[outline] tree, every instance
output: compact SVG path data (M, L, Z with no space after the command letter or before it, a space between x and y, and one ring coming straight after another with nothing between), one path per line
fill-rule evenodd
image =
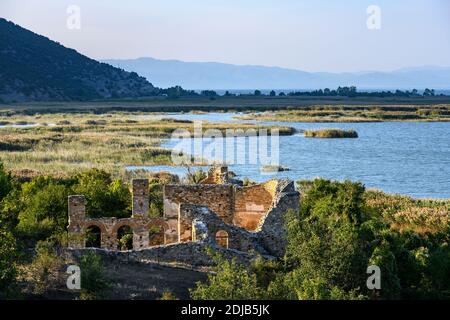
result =
M260 299L262 296L262 292L257 283L256 275L250 272L243 266L237 263L235 260L229 261L218 255L213 255L213 258L216 264L216 274L208 276L208 282L204 283L198 282L196 288L190 291L191 297L196 300L251 300Z
M15 199L7 197L8 202L18 202L14 208L10 203L6 203L5 207L17 210L18 222L16 230L21 239L32 242L28 244L33 245L37 240L44 240L51 236L65 231L67 226L67 196L71 193L69 188L61 184L50 178L39 177L28 183L23 184L21 192L16 194L17 198Z
M276 95L276 93L273 89L270 93L271 98L272 97L275 97Z
M261 96L262 94L260 90L255 90L254 93L255 96Z
M17 259L16 243L15 239L12 234L8 231L1 227L0 228L0 298L5 298L11 288L15 280L17 273L15 263Z
M4 167L2 162L0 162L0 201L11 191L12 187L11 178L9 174L4 170Z
M107 290L110 286L110 283L108 279L105 275L105 271L102 262L101 257L94 253L90 252L82 256L80 264L81 274L81 293L80 298L84 300L98 299L103 298Z
M102 217L106 216L119 217L126 217L130 216L131 212L130 206L131 202L131 195L128 187L119 179L112 181L110 174L104 171L96 169L92 169L77 176L78 183L74 187L74 193L85 195L87 203L87 214L91 217Z

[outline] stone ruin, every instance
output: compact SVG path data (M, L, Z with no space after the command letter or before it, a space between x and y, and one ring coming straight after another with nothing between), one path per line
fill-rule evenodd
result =
M120 219L116 218L87 218L85 199L82 195L69 196L69 249L83 249L87 247L85 234L88 229L93 227L100 231L100 240L97 246L108 251L119 251L118 234L120 228L127 226L133 231L133 250L135 254L144 252L149 256L162 254L171 256L175 261L178 257L182 260L192 259L191 255L197 248L209 246L230 252L258 254L279 257L283 255L286 244L284 222L284 215L290 209L297 210L299 205L299 193L295 190L294 183L288 180L271 180L265 183L248 186L243 186L241 181L232 178L226 167L215 167L210 170L206 179L195 185L173 184L164 185L164 213L162 218L149 218L149 208L148 179L134 179L132 183L132 217ZM182 259L183 252L188 254Z

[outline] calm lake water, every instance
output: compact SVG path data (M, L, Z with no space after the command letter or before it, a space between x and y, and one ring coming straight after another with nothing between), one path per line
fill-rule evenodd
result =
M340 180L348 179L362 182L369 188L376 188L387 192L404 194L419 198L450 198L450 123L432 122L395 122L373 123L300 123L262 122L262 124L273 124L290 126L300 130L305 129L331 128L354 129L359 133L359 139L317 139L305 138L300 134L280 137L280 164L291 170L274 174L261 173L259 165L251 164L231 165L230 169L240 177L248 177L253 180L262 181L274 178L288 178L294 180L322 177L329 179ZM232 113L211 113L207 114L172 114L164 117L171 118L192 120L221 121L237 121L232 118L238 114ZM182 175L186 172L184 168L158 166L145 168L154 171L164 170ZM161 147L172 148L179 141L165 141ZM240 145L236 148L241 152L246 149L244 145ZM211 142L205 141L205 145Z

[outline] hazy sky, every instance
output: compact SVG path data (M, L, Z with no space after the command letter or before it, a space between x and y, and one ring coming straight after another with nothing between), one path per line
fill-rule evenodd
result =
M312 71L334 71L391 70L410 66L433 65L450 66L450 1L446 0L311 0L307 1L291 0L120 0L0 0L0 16L48 37L95 59L150 57L191 61L214 61L238 64L255 64L286 67ZM366 12L368 5L378 5L381 10L381 30L368 30L366 23L369 16ZM66 27L68 5L77 5L81 10L81 30L71 30Z

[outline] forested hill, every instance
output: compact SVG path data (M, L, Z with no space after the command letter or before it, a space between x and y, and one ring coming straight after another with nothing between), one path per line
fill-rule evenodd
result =
M4 19L0 18L0 102L44 101L49 100L86 100L106 98L117 98L147 96L155 94L157 89L144 78L133 72L129 72L89 58L72 49L67 48L56 42L32 32Z

